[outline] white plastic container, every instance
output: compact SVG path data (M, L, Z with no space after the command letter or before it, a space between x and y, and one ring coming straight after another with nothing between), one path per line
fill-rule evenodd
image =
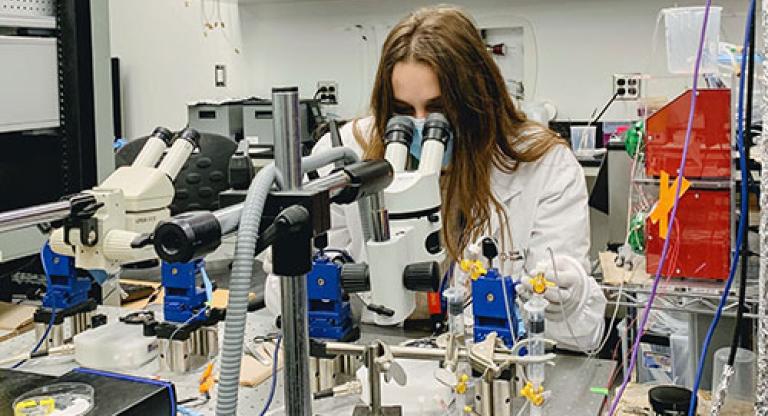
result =
M754 399L755 389L755 367L756 357L755 353L749 350L738 348L736 354L734 362L734 373L731 379L727 394L727 397L746 401L750 401ZM712 372L713 374L712 389L717 388L720 384L722 377L724 366L727 362L730 351L730 347L723 347L715 352Z
M158 345L156 337L143 336L143 325L116 322L83 332L74 337L75 351L75 358L80 366L102 370L129 370L139 368L158 356Z
M595 148L596 136L597 133L596 126L572 126L570 127L571 137L571 142L573 150L577 152L584 150L591 150Z
M667 58L668 70L674 74L693 74L695 62L700 39L705 10L703 6L693 7L668 8L662 10L665 19ZM722 7L712 6L710 10L702 55L700 73L704 74L711 73L717 73L717 63L720 27Z

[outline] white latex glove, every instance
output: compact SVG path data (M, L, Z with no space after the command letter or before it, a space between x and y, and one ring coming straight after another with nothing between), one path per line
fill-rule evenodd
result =
M525 301L532 296L533 291L530 278L543 273L547 280L553 282L556 286L547 288L543 295L546 300L550 303L546 310L547 319L555 321L562 321L566 317L570 317L576 313L582 301L588 277L580 264L569 256L555 256L556 272L551 260L540 261L529 276L523 278L521 283L517 288L517 292Z

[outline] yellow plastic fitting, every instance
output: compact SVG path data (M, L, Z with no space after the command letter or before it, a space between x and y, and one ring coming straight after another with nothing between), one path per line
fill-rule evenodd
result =
M554 282L548 281L542 272L534 277L530 278L530 282L534 293L539 294L543 294L546 290L547 287L555 287L556 285Z
M530 381L525 384L525 385L520 392L521 396L522 396L529 400L530 403L535 406L542 406L544 402L544 398L543 394L544 390L543 386L534 387Z
M38 400L30 399L32 400L25 400L16 404L14 411L15 416L23 416L28 414L34 408L35 414L39 414L36 412L43 411L45 415L53 413L55 409L55 400L51 397Z
M212 389L214 384L213 369L214 365L211 362L206 368L202 374L199 380L199 387L198 389L199 393L204 394L209 393Z
M459 264L461 269L465 272L470 273L470 278L473 280L477 280L481 276L487 274L487 270L483 266L481 261L477 260L473 260L463 259Z
M455 388L456 393L461 394L462 394L466 393L468 386L469 377L467 374L463 374L459 377L459 381Z

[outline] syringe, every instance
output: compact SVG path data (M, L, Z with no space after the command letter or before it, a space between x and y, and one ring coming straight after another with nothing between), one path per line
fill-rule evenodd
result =
M545 310L550 303L544 298L543 294L548 286L555 286L547 281L542 274L530 279L533 290L533 296L524 304L524 308L527 313L528 351L530 356L541 356L545 354L545 343L544 339L545 325ZM533 363L527 365L527 381L521 392L522 396L526 397L530 403L530 416L544 416L543 406L545 399L543 383L545 379L545 363Z
M469 337L466 336L465 331L464 313L465 289L461 286L455 286L445 290L443 295L446 300L448 315L448 325L450 337L449 347L456 351L461 347L468 348ZM459 361L456 355L453 360L445 360L453 362L446 362L446 369L454 373L456 382L454 389L455 402L451 413L456 416L464 415L466 407L472 404L472 396L471 369L469 365L466 361Z

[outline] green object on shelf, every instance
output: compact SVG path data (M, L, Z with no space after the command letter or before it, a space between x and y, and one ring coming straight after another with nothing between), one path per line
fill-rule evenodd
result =
M644 132L644 124L641 120L633 123L629 129L624 133L624 137L625 147L628 154L633 158L637 155L638 148L643 138Z
M638 254L644 254L645 250L645 238L644 234L645 220L645 213L638 213L631 219L630 224L629 237L628 242L632 251Z
M591 387L590 390L592 393L602 395L607 396L609 395L609 391L608 388L600 387Z

